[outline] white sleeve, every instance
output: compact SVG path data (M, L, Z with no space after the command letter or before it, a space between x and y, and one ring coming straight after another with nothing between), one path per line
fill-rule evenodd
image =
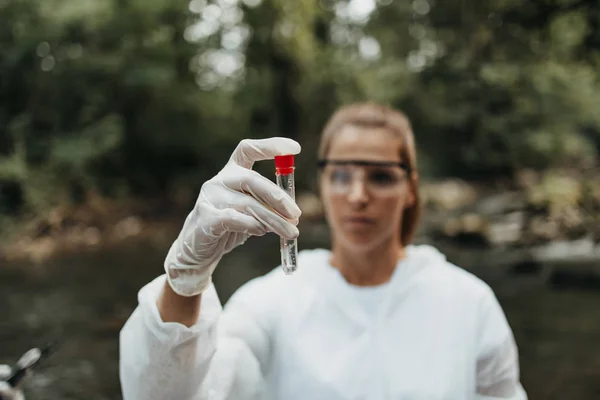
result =
M187 327L178 323L166 323L162 321L156 303L164 285L166 276L162 275L142 288L138 294L138 305L120 332L120 378L124 400L148 400L172 398L189 400L197 398L200 385L207 374L208 368L215 351L216 335L216 324L221 311L221 305L214 287L210 287L203 295L199 320L193 327Z
M223 312L216 292L213 285L203 294L199 321L189 328L181 324L162 322L156 303L165 281L164 275L147 285L138 293L139 304L121 331L120 340L120 376L124 400L154 400L171 398L181 400L252 400L260 398L264 389L263 373L268 359L269 342L265 327L256 320L265 312L251 308L261 306L253 300L255 294L248 291L254 282L247 283L231 298Z
M480 318L482 322L478 346L477 371L477 400L527 400L527 395L520 382L520 378L518 350L510 327L504 313L493 292L489 289L481 303L481 313Z

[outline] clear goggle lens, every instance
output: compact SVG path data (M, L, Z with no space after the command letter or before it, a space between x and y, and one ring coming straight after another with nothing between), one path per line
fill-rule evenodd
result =
M327 190L332 194L348 194L355 187L357 183L362 183L371 194L379 196L393 196L402 193L405 189L405 184L407 176L410 170L405 164L399 163L356 161L337 161L327 160L319 163L322 170L326 185Z

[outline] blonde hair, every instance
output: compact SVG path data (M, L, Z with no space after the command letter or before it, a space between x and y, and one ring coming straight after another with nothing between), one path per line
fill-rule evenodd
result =
M419 197L416 151L414 140L414 136L409 119L401 112L386 106L369 102L349 104L340 108L332 115L326 124L321 136L318 154L319 160L325 159L329 151L333 137L344 127L348 125L365 128L383 128L401 140L400 156L402 161L409 166L409 181L414 197L414 203L404 210L401 224L399 228L401 244L405 246L411 242L417 229L421 211L420 195Z

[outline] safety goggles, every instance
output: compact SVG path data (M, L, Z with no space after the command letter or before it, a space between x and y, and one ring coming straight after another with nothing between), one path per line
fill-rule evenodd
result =
M406 163L399 162L366 161L362 160L320 160L318 164L326 184L326 188L331 194L346 195L354 188L357 182L362 182L367 190L373 195L380 196L393 196L402 193L405 189L404 183L411 169Z

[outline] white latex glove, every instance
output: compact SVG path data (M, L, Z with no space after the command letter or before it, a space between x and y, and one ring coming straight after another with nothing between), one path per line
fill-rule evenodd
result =
M26 400L21 392L21 391L13 388L7 383L4 380L8 378L11 374L11 370L10 366L6 365L0 365L0 400Z
M223 255L244 242L252 235L261 236L268 232L273 232L287 239L296 238L299 233L295 225L301 212L291 197L271 181L251 169L254 163L260 160L273 159L275 155L298 154L301 149L299 143L287 138L276 137L262 140L242 140L234 151L229 161L217 175L203 184L194 208L188 216L178 237L169 250L164 266L169 283L175 292L184 296L191 296L201 293L210 284L213 271Z

